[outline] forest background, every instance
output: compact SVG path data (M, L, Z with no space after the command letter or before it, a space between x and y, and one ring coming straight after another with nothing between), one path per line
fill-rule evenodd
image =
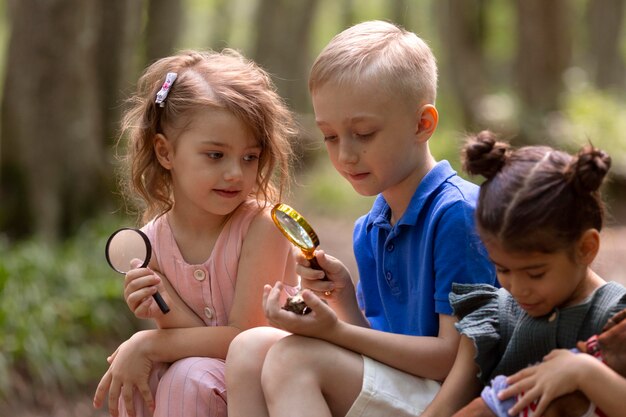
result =
M622 226L626 218L626 33L624 26L626 0L47 0L0 0L0 397L0 415L99 416L104 412L91 410L90 401L95 385L107 366L105 359L119 343L146 324L134 319L122 299L122 280L107 267L102 251L109 234L118 227L138 224L123 204L117 184L116 142L119 116L136 79L148 63L181 49L233 47L254 59L270 72L281 94L298 116L300 130L294 188L287 201L309 218L320 235L322 246L354 267L350 244L352 222L367 210L372 199L360 197L334 171L325 158L321 134L315 129L306 85L308 70L316 55L335 34L354 23L372 19L391 20L417 33L431 45L440 64L438 107L442 121L431 143L434 154L459 169L459 151L464 134L488 127L516 144L545 143L572 151L589 142L610 152L614 163L609 183L605 188L610 215L598 268L609 279L626 281L618 262L626 255Z

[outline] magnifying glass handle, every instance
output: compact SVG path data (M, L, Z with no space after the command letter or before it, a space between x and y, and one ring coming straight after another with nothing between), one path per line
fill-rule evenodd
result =
M311 268L317 270L324 271L322 267L319 264L315 256L312 256L314 257L308 259L310 263ZM322 280L326 281L328 280L328 276L327 278L326 274Z
M161 311L165 314L167 314L170 310L169 306L166 303L162 297L160 293L156 292L158 293L153 294L153 297Z

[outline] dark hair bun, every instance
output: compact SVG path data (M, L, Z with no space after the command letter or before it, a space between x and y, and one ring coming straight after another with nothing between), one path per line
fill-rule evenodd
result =
M481 175L488 179L492 178L498 173L505 163L509 153L509 144L498 141L496 135L490 131L484 130L475 135L469 136L463 150L462 155L463 169L468 173L472 175Z
M606 152L589 145L580 150L577 156L571 164L570 169L571 181L579 192L586 193L597 191L600 187L602 182L609 170L611 165L611 158Z

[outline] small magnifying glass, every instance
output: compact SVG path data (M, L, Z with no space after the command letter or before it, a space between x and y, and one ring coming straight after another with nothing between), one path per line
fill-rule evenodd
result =
M293 208L285 204L280 203L274 206L271 211L271 216L274 222L279 229L287 238L290 241L299 248L310 263L313 269L322 270L317 261L314 255L315 250L320 243L317 235L313 229L305 219Z
M150 261L152 250L149 238L141 230L133 228L121 228L113 233L107 241L105 249L106 260L113 270L122 274L126 274L131 268L130 264L133 259L139 259L143 261L139 268L147 267ZM161 311L165 314L171 311L158 291L152 295Z

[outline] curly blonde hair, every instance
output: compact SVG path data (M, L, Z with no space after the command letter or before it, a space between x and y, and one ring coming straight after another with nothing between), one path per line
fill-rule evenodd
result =
M136 92L128 99L129 107L122 119L119 145L126 137L128 146L123 157L123 187L128 191L127 196L133 195L143 201L142 221L147 221L170 210L174 203L172 193L172 179L169 171L163 168L158 161L154 148L155 136L168 128L181 128L182 121L200 107L224 109L231 112L248 127L262 148L260 157L254 198L265 203L274 203L279 201L288 188L293 154L291 142L296 133L293 115L278 94L269 74L252 61L230 48L220 52L210 51L184 51L172 56L160 59L147 68L139 79ZM163 83L168 72L174 72L178 75L170 90L163 107L155 103L155 98Z

